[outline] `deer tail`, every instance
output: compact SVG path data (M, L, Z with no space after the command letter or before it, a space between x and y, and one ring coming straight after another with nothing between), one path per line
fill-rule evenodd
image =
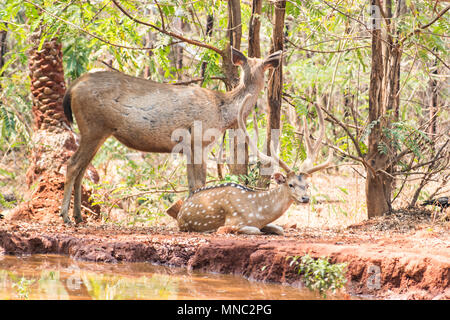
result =
M73 123L73 119L71 105L71 95L70 88L69 88L64 95L62 104L63 104L64 113L69 123L69 124Z
M175 219L177 219L177 216L184 202L182 199L179 199L178 201L173 204L170 208L166 210L166 213L170 216Z

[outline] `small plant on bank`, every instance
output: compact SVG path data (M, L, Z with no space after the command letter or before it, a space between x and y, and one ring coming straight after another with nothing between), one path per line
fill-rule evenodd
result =
M325 259L321 258L315 259L308 255L300 257L299 256L289 257L292 258L290 265L297 269L299 275L303 275L303 280L307 288L313 291L318 291L323 298L326 298L326 294L330 290L334 293L345 285L346 281L345 275L346 271L347 263L331 264L328 258Z
M29 298L29 294L31 290L31 285L36 281L32 279L26 279L26 278L22 276L20 278L11 273L9 275L13 282L12 287L16 289L16 292L19 299L28 300Z

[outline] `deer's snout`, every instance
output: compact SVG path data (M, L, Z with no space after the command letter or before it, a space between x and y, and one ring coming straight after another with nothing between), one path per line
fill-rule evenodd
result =
M309 196L302 196L301 199L301 203L309 203Z

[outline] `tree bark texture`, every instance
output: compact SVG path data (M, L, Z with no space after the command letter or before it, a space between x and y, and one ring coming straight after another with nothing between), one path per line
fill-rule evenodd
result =
M230 46L240 50L242 34L242 28L241 11L240 0L228 0L228 12L229 16L228 23L228 34ZM229 139L233 139L233 158L232 163L229 163L230 173L234 175L247 175L248 159L248 147L244 139L235 134L232 138L230 135ZM238 67L233 65L229 57L230 64L228 69L229 75L227 78L232 79L230 90L239 84L239 80ZM244 155L243 161L239 160L238 153L239 150L244 150L245 154ZM237 133L238 124L236 124L234 133ZM227 50L227 54L231 54L231 50Z
M369 95L369 122L371 129L368 139L368 152L366 156L366 161L372 168L367 168L366 191L366 198L368 217L370 218L387 214L391 212L391 198L394 180L391 175L393 168L390 160L396 156L396 152L383 130L391 130L391 123L398 121L400 102L400 65L402 53L402 45L397 41L398 37L393 38L392 34L397 33L396 24L402 22L397 18L405 11L401 0L397 1L396 13L394 17L392 13L392 4L391 0L385 0L381 9L385 15L384 23L381 28L372 30L372 56ZM374 6L379 1L371 1Z
M252 14L250 18L249 29L248 44L249 42L248 51L248 56L252 57L261 58L260 39L260 32L261 22L260 17L262 9L262 0L252 0Z
M271 140L274 147L277 151L279 142L272 134L272 130L281 129L281 110L282 100L283 78L282 76L283 72L283 63L280 63L279 67L270 71L269 76L267 99L268 99L268 114L267 137L267 142L266 149L268 155L271 155L270 144ZM272 43L270 53L275 52L284 48L284 23L285 17L286 1L276 1L273 6L274 10L273 20L274 26L272 38ZM271 177L268 174L266 178Z
M40 38L40 32L35 32L30 36L33 46L30 51L29 67L30 73L32 99L33 103L32 110L35 129L39 130L42 129L55 132L60 132L65 130L64 125L69 125L63 112L62 103L66 88L64 78L62 55L62 44L56 39L52 39L43 43L42 48L39 48Z

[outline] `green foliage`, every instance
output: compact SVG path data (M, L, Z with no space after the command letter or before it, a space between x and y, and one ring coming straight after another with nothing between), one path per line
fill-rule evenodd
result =
M16 124L14 115L8 110L5 108L0 108L0 120L2 123L2 136L5 137L10 137L15 131Z
M12 208L16 205L16 201L7 201L4 196L4 195L0 193L0 207L8 208L8 209Z
M249 167L248 174L246 175L238 175L228 174L224 177L225 178L219 182L222 183L234 183L244 185L251 187L256 187L258 182L260 178L260 171L261 163L259 162L258 161L256 165L250 165Z
M89 57L92 52L92 48L88 46L88 41L84 38L73 38L66 41L63 46L63 56L65 67L65 73L68 78L74 80L81 76L81 75L87 71L89 63L90 62Z
M11 272L10 271L9 275L13 282L12 287L16 289L16 293L19 299L28 300L31 288L31 287L35 282L36 281L32 279L28 279L22 276L20 278Z
M391 127L387 128L383 128L383 133L387 140L388 140L389 144L394 151L400 151L404 149L410 150L417 158L422 158L421 148L424 143L431 143L431 140L425 132L414 127L414 125L409 124L406 122L401 121L397 122L391 123ZM382 153L387 153L386 147L382 147Z
M24 87L20 84L23 82L23 71L17 71L16 73L11 75L7 72L3 77L0 77L0 151L9 152L16 149L29 147L31 132L30 124L31 120L30 109L31 104L28 98L28 87Z
M344 287L346 280L345 276L347 264L345 263L335 264L331 264L328 259L319 258L315 259L308 255L300 257L298 256L291 257L290 266L293 266L299 274L303 276L303 280L307 288L313 291L318 291L324 299L326 295L330 289L334 294L337 289Z

